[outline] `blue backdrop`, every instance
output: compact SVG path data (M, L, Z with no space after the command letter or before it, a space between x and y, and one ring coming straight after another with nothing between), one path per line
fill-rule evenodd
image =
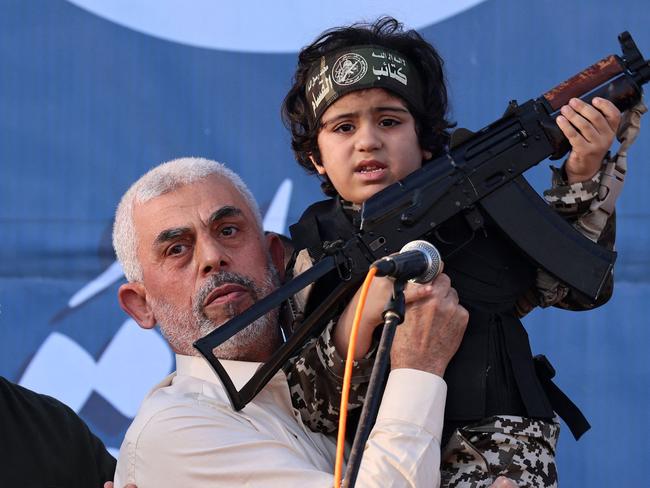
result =
M288 134L279 120L279 106L289 84L300 43L277 47L273 33L235 30L229 41L259 39L257 45L209 47L211 41L162 38L160 34L108 15L113 21L64 0L0 0L0 228L5 242L0 248L0 374L36 390L54 395L76 409L108 446L116 449L146 390L173 369L173 357L158 334L142 331L117 307L116 290L123 280L109 241L115 204L128 186L151 166L181 156L204 156L225 162L244 178L261 204L268 229L284 231L309 203L321 198L317 182L297 168L290 151ZM580 313L538 309L526 321L534 353L546 353L558 370L557 381L583 409L594 427L577 444L565 428L559 446L559 475L564 486L649 486L644 473L650 459L648 403L650 396L650 363L646 355L650 301L649 225L650 127L646 129L630 152L629 175L618 208L616 287L613 299L599 310ZM454 118L462 126L477 129L500 116L509 99L526 100L540 94L607 54L619 52L616 34L629 29L644 55L650 56L650 13L645 0L620 0L615 7L606 0L481 0L463 2L472 6L440 21L430 5L425 16L408 9L409 1L389 13L409 12L411 19L431 18L417 28L440 50L446 62ZM266 29L279 18L301 25L313 16L307 11L278 7L267 15ZM550 174L545 162L526 174L538 189L545 187ZM146 19L167 26L176 19L152 14ZM112 1L115 11L132 8L129 2ZM277 21L277 36L282 37L283 26ZM314 28L304 45L322 29Z

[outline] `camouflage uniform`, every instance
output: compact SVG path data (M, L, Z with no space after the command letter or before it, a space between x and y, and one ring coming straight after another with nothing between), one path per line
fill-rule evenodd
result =
M515 416L492 416L454 431L444 449L442 459L442 486L487 487L501 474L515 480L520 486L539 487L557 487L557 472L555 464L555 449L559 433L557 418L550 421L538 420ZM552 188L544 193L546 201L587 237L609 249L613 249L615 238L615 222L614 203L621 189L626 169L627 150L638 134L640 117L647 110L642 103L624 114L618 136L621 145L615 157L606 156L602 170L589 181L567 185L563 169L553 168ZM285 368L290 386L294 406L311 429L331 434L337 429L340 404L344 359L337 354L332 342L331 333L335 321L332 321L321 336L310 341L299 355L291 360ZM542 269L538 269L535 286L522 295L515 305L520 318L538 306L544 307L553 306L574 310L594 308L608 300L613 291L613 276L606 282L597 303L587 302L565 285ZM374 349L360 361L355 361L352 389L348 409L358 409L363 403L372 366ZM295 274L304 271L308 255L304 249L302 255L303 264L294 268ZM304 294L295 301L304 302Z
M340 409L341 389L345 360L337 353L332 341L333 320L328 325L321 336L311 339L297 356L293 357L284 368L289 383L294 407L299 411L305 424L313 430L329 434L336 433ZM553 168L552 189L544 193L548 202L568 219L578 220L577 215L584 214L597 194L600 183L600 173L590 181L568 185L564 182L561 169ZM546 307L552 305L573 309L592 308L593 304L581 302L579 297L574 297L569 288L541 269L537 273L537 286L523 295L517 303L517 311L521 317L537 306ZM362 406L373 363L374 348L360 361L355 361L352 386L348 408L351 412ZM306 250L302 250L295 259L293 270L295 275L305 271L312 263ZM614 216L608 222L599 242L609 248L613 247L615 233ZM294 297L294 306L299 310L303 308L309 292L308 288ZM609 280L601 295L607 299L611 294L613 280Z
M504 475L516 482L518 486L536 488L557 486L557 473L555 463L555 449L559 434L559 424L556 420L549 422L513 416L494 416L456 430L448 442L443 452L441 470L441 487L460 486L470 488L478 488L489 487L498 476Z
M332 320L321 335L310 340L297 356L293 357L284 368L289 385L293 406L300 412L303 422L313 431L331 434L338 430L338 423L345 365L345 359L338 354L332 341L332 331L335 321ZM363 405L374 361L375 345L363 359L353 361L353 373L348 403L348 411L354 411Z
M517 482L518 486L536 488L549 488L557 486L557 471L555 461L555 450L560 428L559 423L516 416L492 416L475 423L456 429L452 434L443 451L441 463L441 487L487 488L500 476L505 476ZM613 278L607 279L597 304L584 301L578 295L574 295L570 288L542 269L538 269L535 286L526 292L516 303L516 311L521 318L537 306L546 307L553 305L573 310L591 308L610 298L613 288ZM552 188L544 193L547 202L568 220L575 224L589 209L591 202L597 195L601 177L601 172L589 181L567 185L563 176L563 169L553 168ZM609 249L613 248L615 236L614 214L599 236L598 242Z
M559 423L512 416L494 416L455 430L443 450L441 472L443 487L489 487L499 475L508 476L521 486L540 487L557 487L557 473L555 463L555 448L559 432ZM328 434L336 433L339 418L342 380L345 361L338 355L332 342L333 320L321 336L312 339L297 357L292 358L285 368L294 406L299 411L304 422L310 429ZM590 181L568 185L564 182L562 169L553 168L553 188L545 193L546 199L554 208L574 224L587 212L600 187L600 173ZM570 289L540 268L537 273L536 287L524 294L515 305L521 317L537 306L547 307L553 305L571 309L592 308L594 304L580 301L579 297L572 294ZM351 412L362 407L373 363L372 352L359 362L355 361L353 380L348 408ZM614 215L611 216L599 239L600 244L612 249L615 237ZM611 295L613 279L609 279L602 294L606 300ZM306 251L298 260L297 274L305 270ZM306 301L305 293L295 298L300 305Z
M501 474L517 482L519 487L557 487L557 471L555 463L555 449L559 433L557 417L551 422L515 416L492 416L479 422L456 429L444 449L441 465L442 487L489 487ZM627 150L638 134L641 115L648 110L642 103L624 114L617 136L621 144L616 156L605 156L602 170L589 181L567 185L563 168L553 168L552 188L543 193L546 201L584 235L608 249L613 249L615 238L615 220L614 203L621 191L627 167ZM613 276L606 282L596 304L586 301L546 271L538 268L535 286L517 301L516 308L520 318L537 306L545 307L552 306L574 310L594 308L609 299L613 291Z

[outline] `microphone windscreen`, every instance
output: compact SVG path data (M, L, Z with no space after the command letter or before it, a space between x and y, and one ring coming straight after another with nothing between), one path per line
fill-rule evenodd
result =
M423 240L415 240L404 245L400 252L412 251L414 250L421 251L426 256L429 263L427 267L427 272L420 276L411 280L414 282L423 284L432 280L441 272L442 266L442 261L440 253L434 245L427 241Z

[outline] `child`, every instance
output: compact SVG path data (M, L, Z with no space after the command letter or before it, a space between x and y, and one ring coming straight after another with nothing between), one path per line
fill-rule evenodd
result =
M292 134L292 146L300 166L321 177L323 191L332 199L311 206L291 232L299 250L294 268L297 274L319 258L320 243L349 237L359 223L358 210L365 200L446 152L448 142L447 97L440 55L415 31L404 31L395 19L383 18L370 25L358 25L329 30L300 52L293 85L283 103L283 117ZM448 220L437 232L433 243L441 249L449 277L470 317L463 343L445 373L448 390L443 441L442 483L449 487L473 481L484 487L501 473L529 486L556 486L554 455L559 429L552 404L537 375L527 336L519 317L538 305L581 309L605 303L611 294L611 280L596 304L580 303L571 290L536 269L486 216L486 233L474 233L465 226L462 217ZM596 98L592 105L573 99L556 121L573 148L562 168L555 171L549 198L574 221L586 212L599 187L601 164L614 138L621 113L609 101ZM310 426L333 431L339 407L324 401L334 388L309 390L309 381L289 377L293 391L318 401L296 400ZM355 357L367 371L374 329L381 321L380 313L392 287L386 280L379 280L371 291L371 302L366 308ZM333 332L336 349L324 362L341 364L347 345L356 296L343 312ZM321 282L311 288L308 301L297 300L308 309L327 295L331 283ZM611 221L599 242L611 249L614 235ZM357 403L362 401L363 390L356 382ZM412 290L406 301L417 299L418 290ZM575 198L570 201L561 197L568 192Z

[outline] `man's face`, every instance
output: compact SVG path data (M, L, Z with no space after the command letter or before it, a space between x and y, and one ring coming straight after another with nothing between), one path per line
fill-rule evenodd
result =
M213 175L195 183L184 186L135 206L133 215L138 238L137 254L143 271L143 281L147 302L173 348L183 354L194 354L191 343L246 309L273 290L277 285L266 242L246 201L227 179ZM219 354L221 358L262 360L277 347L277 321L272 318L267 323L250 327L233 338L234 342ZM236 338L247 336L243 343Z

